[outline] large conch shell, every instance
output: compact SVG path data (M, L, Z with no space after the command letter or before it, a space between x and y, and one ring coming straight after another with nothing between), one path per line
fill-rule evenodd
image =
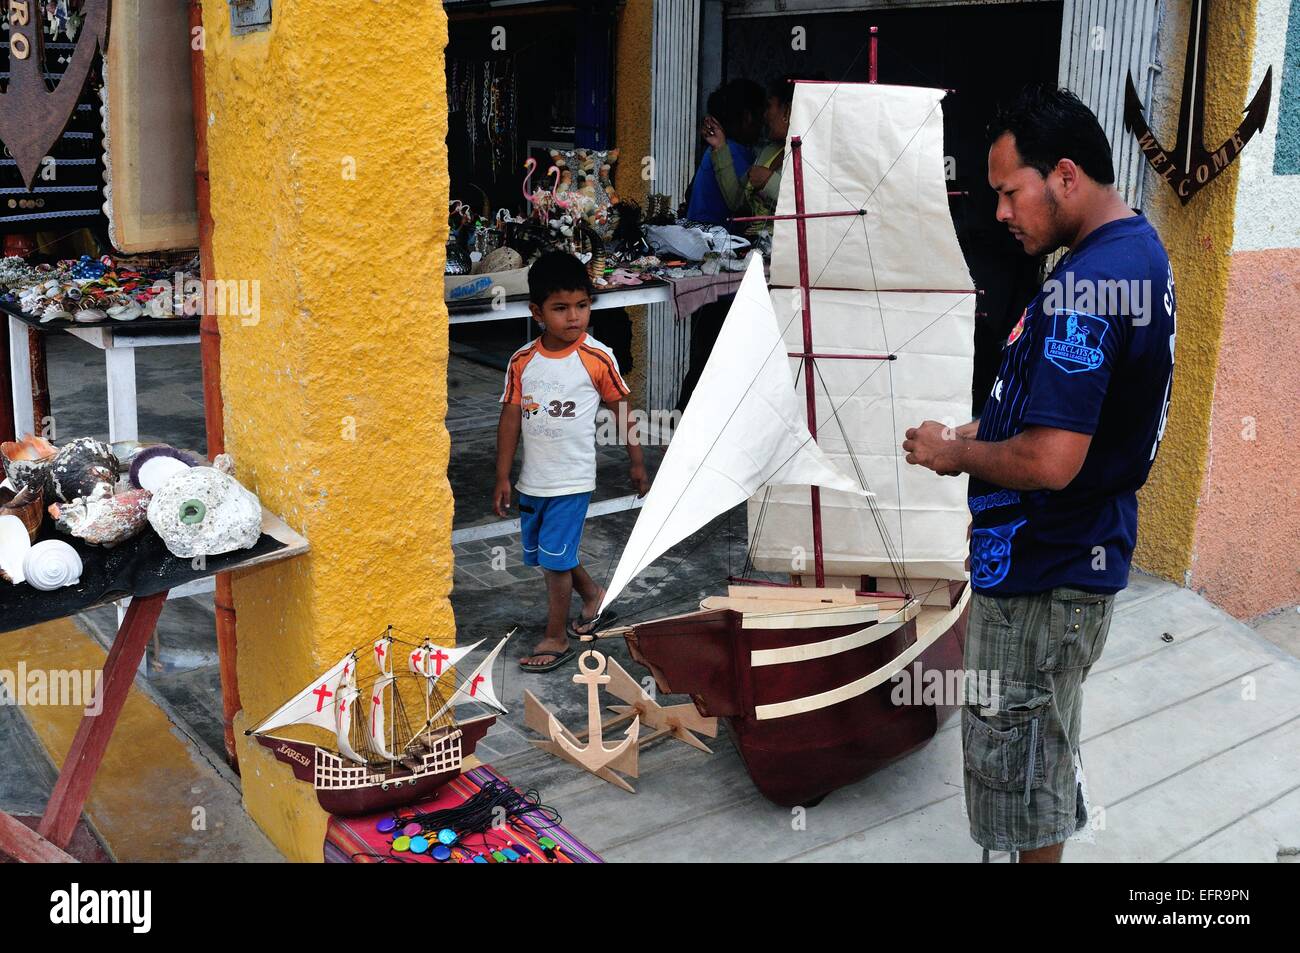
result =
M23 567L26 557L30 551L32 544L25 525L16 515L0 515L0 579L15 584L22 583L25 579Z
M75 585L80 581L83 565L80 557L73 547L61 540L46 540L32 546L24 559L23 571L27 583L38 590L47 591Z
M89 437L80 437L59 449L49 468L49 479L53 497L58 502L70 502L79 498L87 498L104 491L99 488L106 485L111 493L116 481L121 466L108 445Z
M16 493L0 486L0 515L11 515L17 517L26 527L30 541L34 542L37 536L44 517L44 492L41 488L30 486Z
M261 507L259 499L230 476L213 467L194 467L173 475L156 491L148 509L148 521L173 555L183 558L216 555L253 547L260 537Z
M41 437L29 434L16 441L0 443L0 465L15 490L20 491L30 486L43 488L51 465L58 449Z
M64 504L52 504L49 508L50 515L55 518L58 529L91 544L111 547L139 535L147 524L147 511L153 495L150 491L141 489L113 495L101 494Z

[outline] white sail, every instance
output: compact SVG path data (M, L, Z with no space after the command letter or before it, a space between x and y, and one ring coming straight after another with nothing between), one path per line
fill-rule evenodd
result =
M431 724L457 704L471 702L483 704L503 712L508 711L497 697L493 682L493 665L497 657L509 639L509 635L500 641L463 681L444 705L428 719Z
M435 682L456 667L463 658L471 653L481 646L484 640L480 640L472 645L465 647L454 647L430 646L431 651L426 663L426 673L431 682Z
M392 646L394 639L390 636L385 636L373 643L373 651L377 668L381 674L388 675L392 673Z
M384 697L384 691L390 688L395 680L395 676L388 674L376 679L370 691L370 705L369 718L366 723L371 747L383 757L390 760L397 760L398 756L389 751L386 735L386 717Z
M766 486L789 484L819 486L841 490L846 495L863 492L861 486L833 463L809 436L803 401L796 397L788 352L764 279L761 258L752 254L738 292L689 403L671 441L600 607L602 612L637 575L672 546Z
M350 742L350 731L353 719L352 708L360 693L355 687L345 687L340 690L336 707L336 716L335 727L338 749L340 754L358 763L365 764L367 759L355 751Z
M413 649L408 655L408 666L411 673L417 675L428 675L433 649L432 643L426 640L424 644Z
M792 103L789 136L802 138L804 213L865 209L866 216L805 218L809 287L871 290L921 288L974 288L951 222L944 167L942 89L854 83L797 83ZM774 222L770 275L774 287L799 285L796 221L787 219ZM793 167L787 157L778 200L777 215L795 214ZM821 329L821 318L814 310L814 340L833 341L835 334Z
M350 653L338 663L261 722L251 733L262 734L287 725L304 724L314 725L332 732L336 729L335 707L340 688L345 686L345 680L355 676L355 658Z
M797 84L791 114L790 135L802 135L805 213L866 208L866 216L805 219L810 286L810 305L815 353L896 354L892 362L819 359L815 384L819 445L841 470L862 473L885 531L863 498L835 491L821 494L823 549L827 575L894 577L899 562L910 579L966 579L966 477L949 478L905 463L900 446L907 428L929 419L955 426L970 420L975 291L951 222L944 176L942 90L863 84ZM782 487L749 502L750 538L762 513L762 528L752 550L759 570L789 573L792 548L812 552L811 509L808 492ZM773 286L799 284L795 222L781 220L775 225L771 271ZM773 304L791 350L802 350L803 336L790 291L773 288ZM784 176L777 214L794 214L793 180ZM804 380L800 374L796 386L803 407Z

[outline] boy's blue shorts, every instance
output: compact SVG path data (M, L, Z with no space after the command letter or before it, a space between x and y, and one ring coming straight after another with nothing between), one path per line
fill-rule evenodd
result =
M571 570L579 565L578 552L591 492L557 496L543 497L520 494L519 503L524 566L537 566L554 571Z

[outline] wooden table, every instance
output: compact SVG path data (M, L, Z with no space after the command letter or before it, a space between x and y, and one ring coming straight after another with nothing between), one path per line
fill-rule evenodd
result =
M70 324L64 321L42 324L37 317L0 304L8 325L8 388L11 396L14 431L16 435L43 432L41 425L50 412L45 366L45 334L65 332L103 351L105 361L110 443L139 440L138 425L135 353L136 348L199 343L199 318L154 319L138 318L133 321L91 325Z
M36 831L0 810L0 852L23 862L77 862L65 850L81 816L82 810L169 591L152 587L133 596L107 656L97 699L90 707L100 713L83 717ZM256 554L235 553L209 558L204 568L183 574L192 578L242 570L304 554L309 547L306 540L264 509L260 550L268 537L281 547ZM106 598L99 594L87 594L84 605L70 606L65 598L59 608L33 617L30 607L15 624L15 613L0 611L0 633L67 616L122 597L118 592ZM6 595L23 588L0 583L0 610Z

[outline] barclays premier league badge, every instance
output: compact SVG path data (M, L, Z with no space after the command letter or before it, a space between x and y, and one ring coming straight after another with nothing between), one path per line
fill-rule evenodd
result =
M1101 366L1105 356L1100 346L1109 328L1106 321L1093 315L1066 309L1057 309L1054 313L1054 332L1045 342L1044 355L1049 361L1067 373L1078 373L1094 370Z

